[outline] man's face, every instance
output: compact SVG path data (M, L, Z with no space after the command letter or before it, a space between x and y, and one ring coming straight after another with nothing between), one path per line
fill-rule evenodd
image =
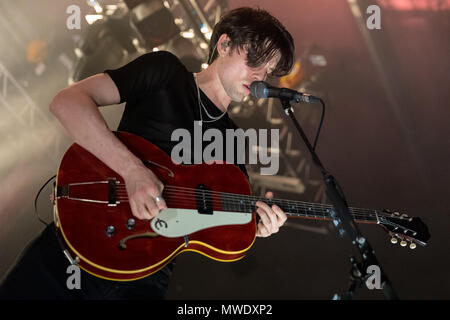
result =
M280 58L280 54L278 54L272 59L266 63L254 68L249 67L246 63L246 59L247 53L243 50L239 50L235 49L231 54L224 55L218 68L218 75L223 87L225 91L232 101L239 102L243 100L245 96L250 94L249 86L254 81L264 81L268 75L274 70Z

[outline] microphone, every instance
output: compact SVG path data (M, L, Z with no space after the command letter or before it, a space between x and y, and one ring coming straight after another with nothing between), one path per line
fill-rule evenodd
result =
M287 88L279 88L271 86L267 83L263 81L253 81L250 86L250 91L252 95L258 98L270 98L272 97L289 100L290 101L311 103L320 102L320 99L311 95L303 93L298 92L294 90Z

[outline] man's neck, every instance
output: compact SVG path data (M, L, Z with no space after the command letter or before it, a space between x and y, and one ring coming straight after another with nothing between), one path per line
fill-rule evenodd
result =
M226 93L224 89L218 76L215 64L214 63L206 69L196 74L197 82L198 86L217 107L224 112L226 111L231 101L230 97Z

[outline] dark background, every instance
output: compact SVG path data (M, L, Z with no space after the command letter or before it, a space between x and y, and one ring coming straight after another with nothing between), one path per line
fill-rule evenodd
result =
M381 7L381 30L362 30L350 7L351 1L337 0L322 1L304 0L259 1L229 0L229 8L257 5L269 11L282 22L294 37L297 58L312 45L327 58L327 66L316 86L327 102L327 111L317 151L326 167L339 181L351 206L365 208L390 208L424 220L432 234L428 246L412 250L391 244L389 236L375 225L360 225L362 233L368 238L399 296L404 299L450 299L450 287L448 247L450 220L448 210L450 206L448 183L450 179L450 110L449 1L356 1L361 8L375 3ZM55 173L61 156L70 141L48 111L48 105L55 94L67 85L68 72L59 61L59 54L64 53L73 60L73 43L87 25L83 23L81 31L67 30L65 9L72 3L87 11L84 1L23 1L0 3L0 28L5 31L0 34L0 63L6 67L33 100L36 108L33 127L19 121L16 116L25 103L18 90L10 94L9 107L0 101L0 275L4 275L25 245L43 229L33 214L33 201L39 187ZM252 249L244 259L234 263L220 263L190 252L179 256L169 292L170 299L331 299L334 293L343 293L347 289L350 265L347 257L357 254L347 239L339 239L329 222L295 221L299 227L288 226L269 238L257 239ZM35 76L36 65L25 61L27 42L45 38L52 46L43 76ZM319 110L311 111L312 106L298 106L296 115L305 125L305 130L311 138L317 129ZM112 129L116 127L122 108L101 109ZM38 202L40 211L46 220L51 219L47 190ZM258 127L265 115L255 115L251 120L236 117L237 124ZM51 141L36 137L50 137L50 126L63 136L57 148ZM381 291L362 289L358 297L383 299ZM307 189L304 194L290 197L300 200L313 201L313 194ZM307 153L303 144L295 134L292 147ZM313 112L315 122L306 122L302 116ZM310 174L319 177L317 170L313 169ZM369 16L362 11L363 20ZM290 196L282 193L275 196Z

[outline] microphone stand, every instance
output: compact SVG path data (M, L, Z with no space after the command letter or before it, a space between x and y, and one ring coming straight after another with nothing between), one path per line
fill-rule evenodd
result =
M342 297L335 295L332 300L337 300L342 299L346 300L353 299L357 289L361 287L372 274L367 274L367 268L370 266L378 266L380 271L380 277L381 289L388 300L397 300L398 297L385 273L383 271L376 257L372 248L367 239L363 237L351 215L343 192L337 181L325 168L318 157L301 127L295 117L291 105L291 101L297 101L284 98L280 98L285 114L291 118L297 130L304 141L312 156L313 162L317 165L321 172L326 186L326 193L328 198L334 206L334 210L330 213L333 221L341 236L345 234L349 236L352 243L358 249L363 262L358 262L354 257L350 257L351 267L350 275L351 283L347 291Z

